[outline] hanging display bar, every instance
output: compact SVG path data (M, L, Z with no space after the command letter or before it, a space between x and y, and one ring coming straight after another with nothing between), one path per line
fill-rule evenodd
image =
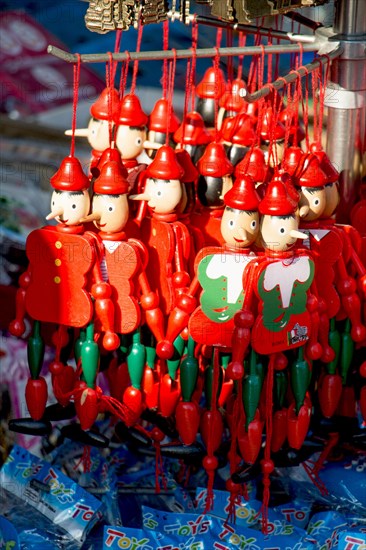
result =
M251 94L244 90L245 95L241 96L248 102L254 102L266 96L274 89L278 90L283 88L285 85L295 81L300 77L302 77L317 69L319 65L323 65L329 61L334 59L341 55L343 49L340 47L326 55L320 56L310 63L301 67L296 71L290 71L286 76L278 78L277 80L269 84L264 85L261 89Z
M244 55L242 56L264 54L296 53L301 51L308 52L318 51L318 44L314 43L312 44L305 44L301 47L295 44L291 45L281 45L241 47L226 47L217 49L215 48L205 48L197 49L195 53L197 58L211 58L218 53L221 57ZM114 61L124 61L128 58L132 61L137 60L142 61L172 59L188 59L192 57L193 53L193 49L179 50L153 51L112 53L111 55ZM77 62L77 58L76 54L69 53L55 46L49 45L47 49L47 53L71 63ZM81 62L90 63L107 62L111 58L107 52L102 54L80 54Z

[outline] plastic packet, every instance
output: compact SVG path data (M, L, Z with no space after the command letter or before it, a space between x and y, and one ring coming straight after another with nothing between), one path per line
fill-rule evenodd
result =
M3 489L2 496L2 510L6 510L6 518L13 522L18 531L20 542L22 538L28 537L28 544L25 548L67 548L71 550L73 540L77 543L76 548L84 541L88 533L102 516L102 503L79 486L51 465L43 460L36 457L24 449L15 446L0 471L0 482Z

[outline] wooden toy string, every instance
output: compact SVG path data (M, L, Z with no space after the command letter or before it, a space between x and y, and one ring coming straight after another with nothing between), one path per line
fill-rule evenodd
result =
M168 60L164 58L163 65L163 77L162 84L163 92L163 96L164 100L167 96L168 86L169 75L168 77ZM163 24L163 50L166 51L168 50L169 34L169 22L167 19Z
M214 115L215 135L215 141L218 142L219 140L218 119L219 97L219 73L220 55L219 50L221 42L222 34L222 29L217 29L216 40L216 54L214 60L215 84L215 111Z
M195 17L192 23L192 49L191 72L190 84L191 102L191 110L193 111L195 107L195 91L196 73L197 53L196 53L198 42L198 24Z
M168 76L167 98L168 102L168 115L167 124L166 141L166 145L169 146L170 132L170 124L172 116L173 111L172 106L174 90L174 86L176 69L176 50L172 49L174 55L173 60L170 61Z
M138 66L139 62L138 60L135 60L133 66L133 71L130 94L134 94L135 92L136 86L136 82L138 70ZM142 37L143 33L143 26L140 20L138 26L137 40L136 47L136 51L139 52L141 48Z
M73 157L75 152L75 141L76 119L79 87L81 59L80 54L76 54L77 56L77 62L73 66L73 99L72 122L72 132L70 150L70 156Z
M241 79L242 77L243 63L244 56L239 54L238 58L238 62L237 79ZM238 45L240 47L245 47L246 41L246 36L243 32L239 32Z
M108 118L109 142L111 145L113 141L113 114L112 95L112 91L114 87L115 63L111 52L108 52L109 61L106 64L106 84L108 92L107 98Z

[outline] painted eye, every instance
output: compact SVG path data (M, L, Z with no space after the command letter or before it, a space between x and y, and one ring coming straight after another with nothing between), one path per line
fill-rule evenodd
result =
M55 204L55 201L52 201L52 206L56 205Z
M142 144L142 139L143 138L140 137L136 138L135 143L138 147L139 146Z
M251 228L254 229L256 228L257 224L256 220L253 220L251 223Z
M286 228L282 227L279 229L279 233L283 235L284 233L285 235L285 229Z
M72 209L76 209L76 204L72 204Z
M157 193L157 196L161 196L162 194L161 190L160 192L159 190Z
M114 211L114 207L113 206L109 206L108 209L109 212L113 212Z
M317 206L320 204L320 200L318 198L314 200L314 205Z
M232 220L229 221L229 226L232 227L234 226L234 221Z

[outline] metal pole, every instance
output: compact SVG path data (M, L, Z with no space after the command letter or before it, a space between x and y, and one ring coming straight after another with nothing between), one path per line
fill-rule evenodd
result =
M300 46L296 44L290 45L274 45L261 47L259 46L245 47L219 48L218 52L220 56L254 55L265 53L295 53L300 51ZM193 53L192 49L184 50L151 51L133 52L128 53L131 61L138 60L142 61L151 60L175 59L187 59L192 57ZM71 63L77 63L77 55L66 52L55 46L49 45L47 49L48 53ZM81 54L80 58L82 62L91 63L106 62L110 59L108 53L103 54ZM215 56L217 52L216 48L204 48L196 50L196 58L211 58ZM315 40L313 44L304 44L301 49L306 52L318 51L319 45ZM124 51L120 53L112 53L113 60L118 61L125 61L128 56Z
M287 84L293 82L299 78L305 76L329 61L338 57L342 53L342 48L340 47L326 55L318 57L312 62L300 68L296 71L291 71L286 75L277 79L277 80L270 84L265 85L260 89L252 94L246 93L243 94L244 99L249 102L254 102L266 96L274 89L278 90L282 88Z
M325 104L328 109L327 134L327 152L330 158L340 173L341 202L337 211L337 221L344 223L349 223L350 211L357 200L362 168L362 156L365 150L366 110L366 7L365 0L337 0L334 24L335 40L339 41L343 50L341 55L332 64L331 75L327 90Z

